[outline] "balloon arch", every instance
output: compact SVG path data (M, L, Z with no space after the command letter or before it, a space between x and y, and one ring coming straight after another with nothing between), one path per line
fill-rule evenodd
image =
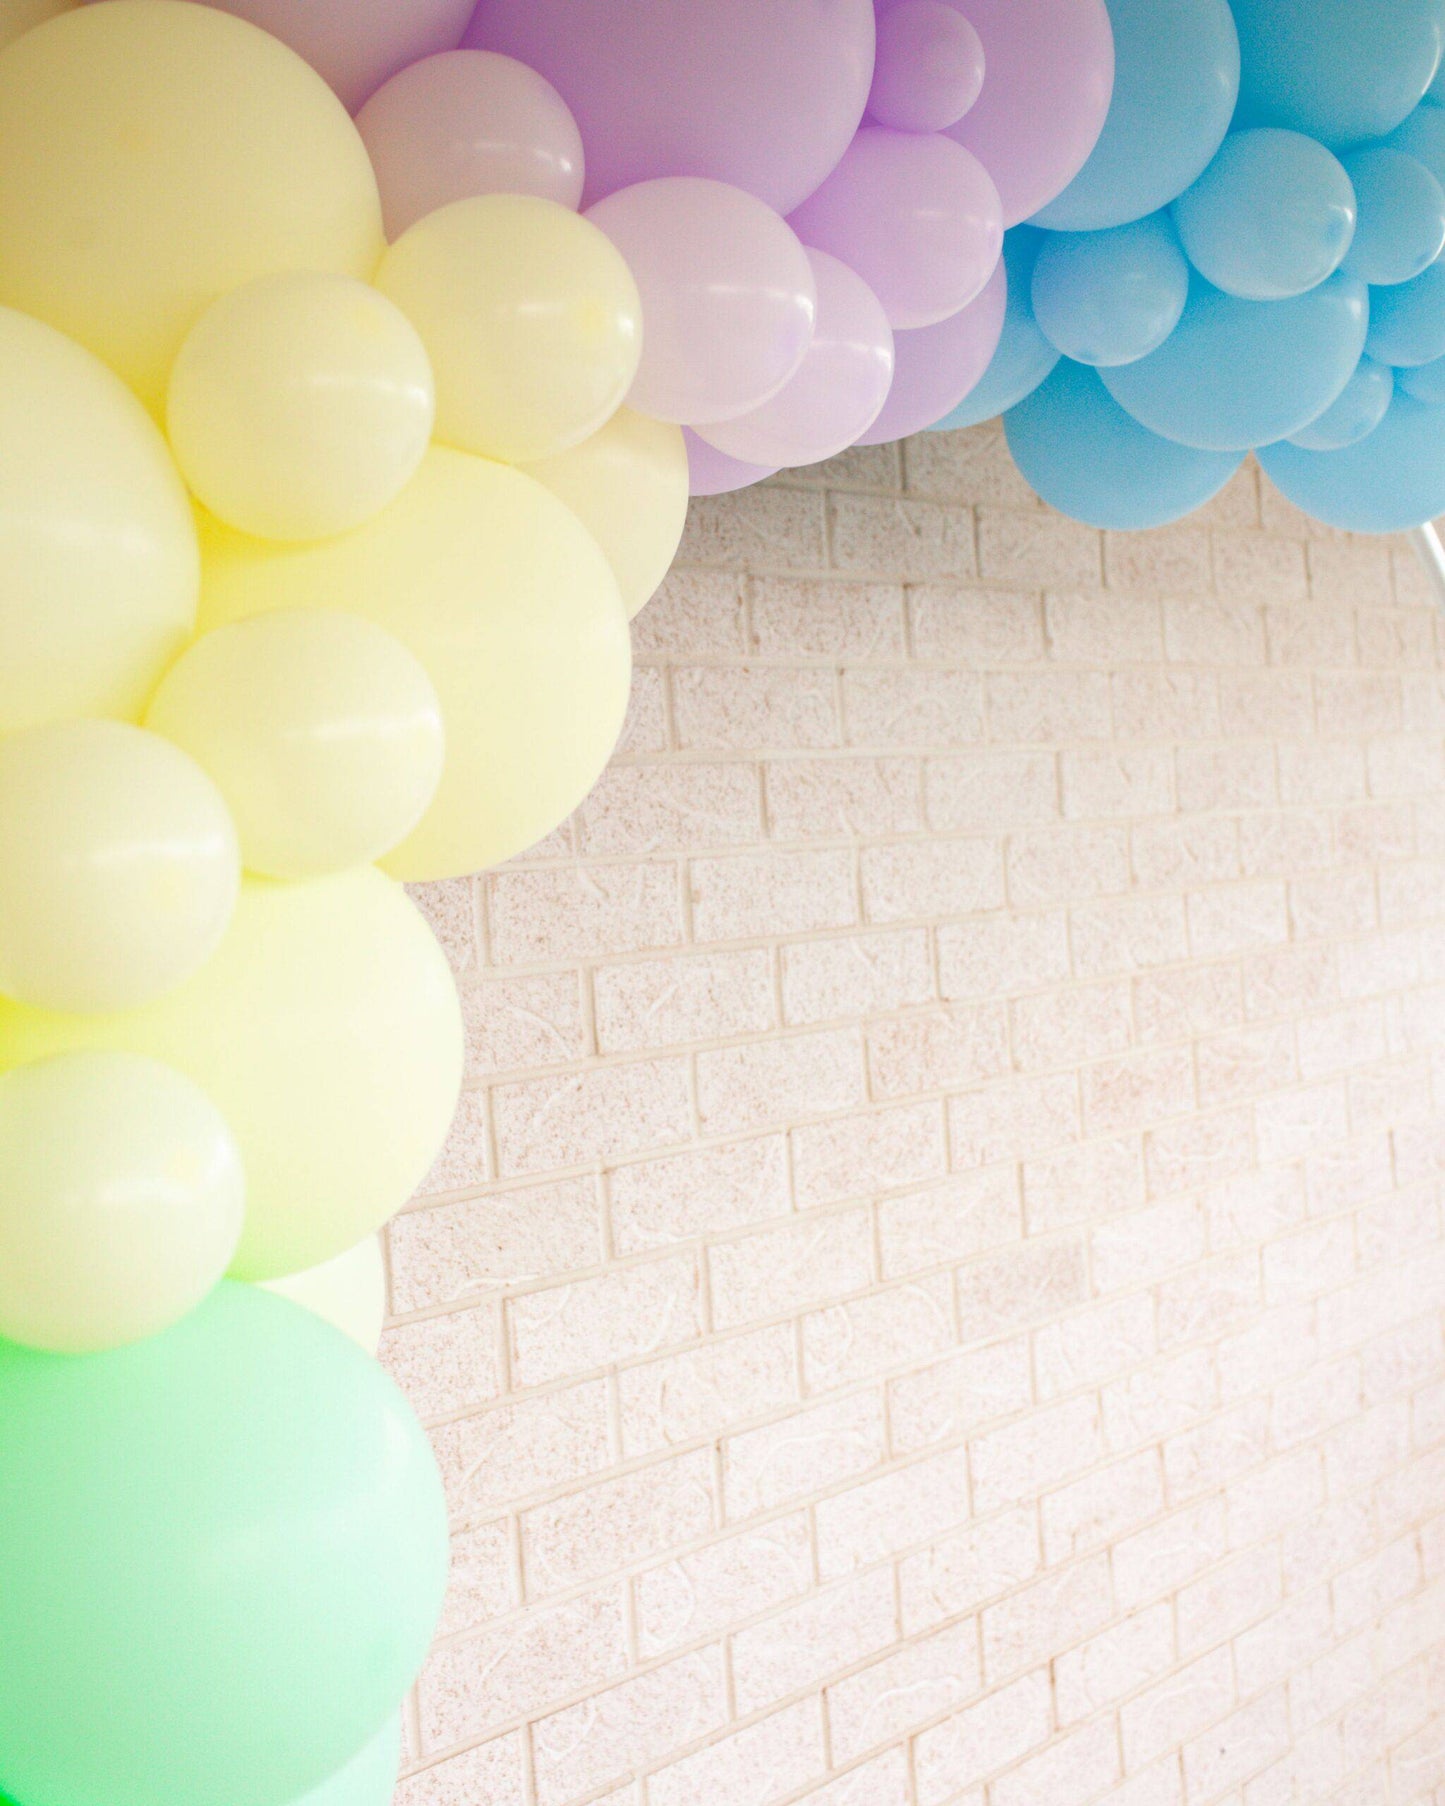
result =
M1098 527L1152 527L1206 502L1252 450L1284 494L1336 527L1394 532L1445 510L1445 0L479 0L0 0L0 1792L23 1806L383 1806L397 1765L397 1707L425 1651L445 1582L446 1512L422 1430L372 1359L382 1310L377 1230L423 1179L446 1133L462 1071L460 1011L444 958L398 882L477 872L533 845L578 805L608 760L629 695L629 624L668 570L689 501L865 445L1004 415L1014 459L1046 501Z

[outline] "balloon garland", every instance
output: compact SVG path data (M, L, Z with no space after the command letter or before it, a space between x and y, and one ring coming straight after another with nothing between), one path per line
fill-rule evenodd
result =
M446 1509L421 1428L373 1360L385 1292L376 1232L422 1180L444 1139L462 1076L461 1014L446 962L399 882L470 874L534 845L583 800L617 740L630 685L629 623L671 564L689 500L863 445L1005 412L1014 457L1047 500L1104 526L1151 526L1206 501L1253 446L1284 491L1330 521L1381 529L1445 510L1445 119L1445 0L1391 0L1388 32L1360 0L607 0L102 0L0 0L0 1448L0 1793L25 1806L381 1806L398 1760L397 1706L423 1657L445 1582Z
M1443 0L1179 0L1108 0L1117 49L1115 98L1098 145L1072 184L1009 237L1010 309L998 354L981 385L938 426L964 426L1003 412L1017 466L1045 501L1094 526L1125 529L1163 525L1209 500L1251 450L1282 493L1314 516L1338 528L1379 534L1418 526L1445 511L1445 75L1440 74L1445 15Z

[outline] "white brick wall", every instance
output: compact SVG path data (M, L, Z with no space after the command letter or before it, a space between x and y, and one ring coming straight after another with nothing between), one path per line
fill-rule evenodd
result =
M624 750L572 823L505 871L420 892L459 971L470 1033L469 1085L450 1148L390 1239L393 1320L385 1355L432 1428L457 1523L453 1591L437 1648L408 1711L405 1806L1440 1806L1445 1788L1445 636L1404 547L1319 535L1245 471L1204 515L1159 535L1098 535L1038 507L989 429L849 455L819 472L695 506L678 571L635 626L639 671Z

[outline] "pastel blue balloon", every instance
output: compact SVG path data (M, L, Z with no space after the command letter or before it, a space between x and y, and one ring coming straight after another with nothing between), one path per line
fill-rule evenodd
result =
M1386 146L1375 146L1344 154L1343 164L1354 186L1358 211L1354 238L1341 268L1371 285L1390 286L1409 281L1427 269L1445 249L1445 190L1432 172L1414 156Z
M1351 179L1338 159L1314 139L1274 127L1231 133L1202 177L1174 203L1173 216L1188 258L1207 280L1231 296L1258 301L1287 299L1315 288L1338 268L1349 249L1355 231L1356 199Z
M1033 273L1032 295L1035 318L1046 337L1064 356L1090 366L1123 365L1148 355L1165 341L1178 323L1188 296L1189 268L1167 214L1161 214L1104 232L1051 234L1040 251Z
M930 430L944 431L973 426L997 417L1037 388L1057 364L1060 354L1044 335L1035 320L1031 300L1032 277L1046 234L1022 225L1005 234L1004 257L1007 286L1005 323L1000 343L986 372L964 401Z
M1103 529L1133 530L1163 526L1194 511L1219 491L1239 467L1242 455L1192 450L1155 436L1139 425L1113 401L1096 371L1065 359L1038 390L1004 417L1009 449L1021 473L1045 502L1072 518Z
M1101 373L1118 403L1152 432L1200 449L1240 452L1297 434L1336 401L1360 361L1369 318L1369 290L1355 279L1337 273L1306 295L1270 303L1243 301L1222 293L1196 274L1191 281L1190 298L1178 328L1157 352L1135 364Z
M1395 533L1415 528L1445 513L1445 408L1428 405L1398 392L1382 422L1370 435L1349 449L1321 454L1282 444L1260 450L1259 462L1281 493L1317 520L1346 531L1375 534Z
M1395 384L1398 389L1420 401L1432 405L1445 405L1445 357L1423 365L1398 369L1395 373Z
M1289 443L1306 450L1321 452L1343 450L1367 437L1381 422L1392 401L1395 388L1395 375L1393 369L1365 356L1337 401L1313 422L1290 438Z
M1227 0L1105 0L1115 37L1115 88L1104 130L1091 156L1069 186L1034 217L1034 223L1054 230L1095 231L1131 223L1166 207L1198 178L1214 157L1230 125L1240 82L1239 42Z
M1425 166L1445 189L1445 106L1427 100L1414 110L1399 127L1381 140L1380 148L1393 149L1415 158Z
M1445 0L1232 0L1244 59L1238 124L1282 126L1308 134L1336 150L1385 135L1401 123L1419 103L1437 73L1445 45Z
M1445 355L1445 262L1438 262L1408 283L1372 290L1370 328L1366 349L1372 357L1398 367L1421 366Z

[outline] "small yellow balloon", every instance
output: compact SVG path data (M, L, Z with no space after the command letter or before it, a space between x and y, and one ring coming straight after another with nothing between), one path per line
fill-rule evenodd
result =
M93 1011L131 1008L157 997L189 978L215 951L234 910L240 873L236 831L219 791L193 758L155 734L116 721L75 721L34 728L0 742L0 994L55 1010Z
M74 7L79 0L0 0L0 48L47 20Z
M606 765L624 718L630 684L631 640L616 580L599 546L573 513L540 483L516 469L435 446L402 496L362 529L336 540L291 548L253 540L203 520L202 625L208 627L277 609L311 605L354 610L393 632L424 666L442 702L447 762L435 800L416 829L383 863L398 878L421 880L468 874L496 864L542 839L582 801Z
M344 108L318 74L278 40L225 12L184 0L111 0L61 14L0 51L0 299L69 333L111 365L158 413L172 360L196 317L217 297L259 276L301 268L370 277L383 247L379 195L364 145Z
M191 489L211 512L231 526L261 537L287 540L321 538L358 527L395 497L415 473L430 441L435 409L431 366L415 329L392 303L365 283L335 274L297 273L262 278L219 299L201 316L184 342L170 376L166 421L173 451Z
M682 429L622 408L597 432L579 446L524 467L571 508L594 535L613 567L629 617L635 616L651 598L666 575L682 538L689 501L689 463Z
M430 353L437 381L437 436L451 446L508 462L525 462L551 456L594 434L621 404L635 376L641 349L641 305L635 281L621 254L597 227L556 202L529 195L483 195L452 202L418 221L387 251L375 278L378 285L412 321Z
M162 1063L124 1052L87 1050L63 1054L0 1075L0 1338L61 1353L88 1353L129 1344L165 1330L200 1304L222 1277L235 1250L244 1219L245 1183L239 1152L223 1118L198 1085Z
M57 331L9 308L0 307L0 734L78 714L136 720L162 671L184 646L194 627L199 581L199 555L189 502L163 438L133 395L99 360Z
M441 706L427 672L401 642L373 621L338 609L290 609L224 625L198 639L166 675L147 713L147 726L186 750L211 777L233 812L246 869L274 877L301 879L374 862L415 829L437 790L445 759Z
M246 1222L232 1273L254 1281L303 1271L355 1246L405 1203L430 1167L448 1132L460 1083L463 1045L459 1005L448 965L433 935L403 889L370 867L304 884L245 879L232 926L215 955L186 985L146 1008L121 1014L67 1016L0 1001L0 1070L77 1048L119 1049L160 1059L188 1076L208 1094L231 1127L247 1173Z
M265 1288L311 1311L345 1333L374 1357L378 1352L386 1313L386 1280L380 1238L372 1234L355 1247L318 1266L292 1276L265 1282Z

